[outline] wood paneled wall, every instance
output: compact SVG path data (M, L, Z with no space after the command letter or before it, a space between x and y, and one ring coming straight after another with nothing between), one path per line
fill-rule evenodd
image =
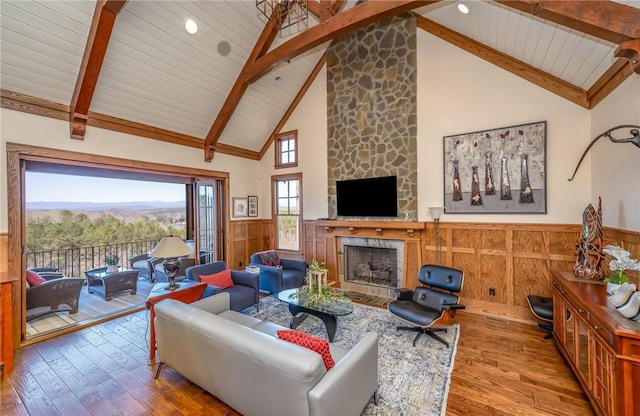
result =
M576 258L576 247L580 234L580 225L546 224L498 224L476 223L450 223L440 222L441 263L465 271L465 281L461 295L475 308L486 309L488 313L526 319L530 316L526 295L533 294L551 297L551 270L572 271ZM421 264L436 263L435 227L433 223L415 223L411 234L406 223L399 223L395 230L367 228L375 231L369 234L358 226L364 222L352 221L353 226L343 230L340 226L344 221L336 222L336 228L327 226L326 222L304 221L304 254L307 261L315 259L325 262L331 274L339 271L336 237L343 235L365 236L371 238L392 238L405 240L405 286L414 288L417 284L417 270ZM610 228L604 228L604 234L611 244L618 244L631 252L633 258L640 258L640 233ZM636 284L640 283L640 273L629 273ZM496 295L489 299L489 287L496 288ZM603 262L603 269L608 272L607 262Z
M0 233L0 272L8 272L8 233Z
M231 269L243 269L248 265L249 261L250 255L256 252L274 248L273 244L271 220L245 220L243 221L230 221L229 240L229 246L227 250L227 266Z

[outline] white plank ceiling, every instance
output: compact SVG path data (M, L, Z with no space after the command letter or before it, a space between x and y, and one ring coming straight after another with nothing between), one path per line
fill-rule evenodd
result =
M217 116L264 26L252 0L218 1L149 1L129 0L117 17L90 109L92 111L204 139ZM2 0L0 8L0 88L68 105L71 100L91 25L95 0L48 0L44 1ZM468 1L469 15L462 15L457 9L457 2L446 1L416 10L423 16L505 54L584 89L588 89L613 64L615 45L531 16L491 1ZM219 139L219 143L259 152L309 76L325 49L324 45L279 66L249 87ZM184 20L192 17L199 26L198 34L190 35L184 31ZM640 0L619 0L623 4L640 9ZM218 51L225 41L230 45L230 52L224 55ZM290 39L277 37L272 48ZM355 1L349 1L345 8L354 6ZM317 24L317 19L311 18L310 25Z

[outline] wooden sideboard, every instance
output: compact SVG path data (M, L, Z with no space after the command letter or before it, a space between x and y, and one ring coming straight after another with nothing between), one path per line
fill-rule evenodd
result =
M605 284L598 281L591 281L577 278L572 273L553 271L553 281L554 337L561 353L569 364L588 397L597 415L640 416L640 348L640 324L626 318L608 304Z
M5 272L0 272L0 366L2 366L3 374L7 375L13 372L13 316L12 283L19 279L12 276Z

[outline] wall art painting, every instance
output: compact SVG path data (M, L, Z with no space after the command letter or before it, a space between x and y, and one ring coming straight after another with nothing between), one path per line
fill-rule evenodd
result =
M233 217L248 217L248 201L247 197L232 197L233 212Z
M444 198L445 214L543 214L547 213L546 188L546 121L538 122L444 137Z

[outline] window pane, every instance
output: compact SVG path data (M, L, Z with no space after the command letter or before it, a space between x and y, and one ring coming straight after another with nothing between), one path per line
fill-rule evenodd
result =
M289 149L290 151L294 151L295 149L295 140L291 139L289 139L288 141L289 145L288 143Z
M287 198L278 198L278 214L289 214L289 199Z
M280 153L288 151L289 147L289 143L288 140L281 140L280 143Z
M297 180L293 180L289 181L289 194L287 194L291 197L297 197L299 196L298 189L299 181Z
M277 184L277 197L280 198L287 197L288 195L288 181L278 181Z
M299 242L298 238L299 234L299 217L290 215L282 215L277 217L277 244L279 249L295 250L295 251L299 250Z
M284 152L286 153L282 153L281 158L281 163L285 164L290 163L290 153L288 152Z
M295 199L291 198L293 199L289 199L289 213L292 214L296 214L296 215L300 214L299 207L299 199Z

